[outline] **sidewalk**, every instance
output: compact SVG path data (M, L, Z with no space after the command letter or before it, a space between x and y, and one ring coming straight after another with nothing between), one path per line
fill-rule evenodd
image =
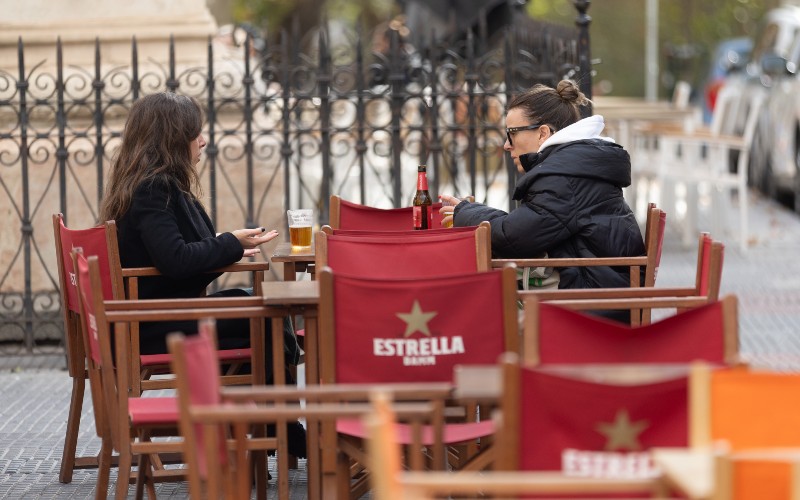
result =
M744 254L729 235L712 235L727 242L721 293L736 293L739 297L741 352L753 364L781 370L800 371L800 260L795 257L800 244L800 218L775 203L754 196L751 206L751 248ZM0 359L0 498L89 498L94 496L95 470L75 471L73 483L66 485L57 482L69 401L70 379L64 370L63 354L40 357L7 357ZM668 213L666 242L658 277L658 286L686 286L693 284L696 262L696 248L687 249L681 246L676 220ZM78 445L80 454L96 453L100 444L91 425L93 418L88 398L84 406L82 431ZM159 498L185 498L189 495L185 482L157 485ZM292 499L305 499L304 460L292 478ZM112 487L117 473L112 469Z

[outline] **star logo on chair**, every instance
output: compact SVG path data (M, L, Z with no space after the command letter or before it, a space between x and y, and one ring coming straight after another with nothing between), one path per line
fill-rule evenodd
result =
M415 300L411 310L409 313L396 313L397 316L407 324L404 337L408 337L417 331L418 331L430 337L431 335L428 325L429 321L439 313L435 312L423 312L418 300Z
M602 422L596 425L595 429L606 437L605 450L610 451L623 449L632 450L638 450L642 448L641 444L638 439L639 434L650 425L647 420L642 420L635 422L631 422L627 409L621 409L617 411L613 424Z

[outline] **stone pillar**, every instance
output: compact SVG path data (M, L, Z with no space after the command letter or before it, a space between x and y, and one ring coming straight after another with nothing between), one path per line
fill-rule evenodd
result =
M91 67L94 62L94 45L96 37L100 39L103 64L123 65L131 62L131 38L136 35L140 61L151 59L164 63L168 58L167 39L174 34L176 45L176 56L182 65L205 61L207 40L216 30L216 23L203 0L77 0L63 1L41 0L14 1L12 6L4 6L0 22L0 68L7 69L17 67L17 40L22 37L25 47L26 65L46 60L50 64L55 64L55 42L60 35L64 48L64 60L66 64Z

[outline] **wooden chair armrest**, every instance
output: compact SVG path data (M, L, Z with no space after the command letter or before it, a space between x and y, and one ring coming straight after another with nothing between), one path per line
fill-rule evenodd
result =
M492 268L501 268L508 264L512 263L519 267L575 267L598 266L645 266L647 263L647 256L639 256L635 257L608 257L586 258L547 258L525 259L492 259Z
M280 406L267 408L249 405L223 405L192 407L189 410L192 420L202 423L213 424L232 424L237 423L256 424L292 420L303 418L334 421L341 418L359 418L374 412L374 407L371 403L349 404L323 403L307 403L304 407L297 405ZM395 403L391 406L398 419L417 419L421 417L430 417L435 411L434 404L425 402L409 403Z
M129 300L108 300L104 302L107 311L126 311L149 310L183 309L225 308L246 307L263 307L263 298L254 296L244 296L242 297L202 297L190 299L183 298L165 299L145 299L133 301Z
M605 492L619 493L628 491L635 492L649 491L659 486L659 478L599 478L566 476L562 473L554 471L495 471L487 473L469 472L420 472L415 471L401 473L397 478L403 485L406 492L423 498L433 498L445 495L470 495L480 492L486 494L503 496L524 493L557 494L567 493L596 495Z
M681 308L694 308L709 303L709 299L705 297L688 296L686 297L662 297L640 298L611 298L589 299L580 299L558 300L557 305L561 307L578 310L615 310L648 309Z
M233 402L267 402L278 401L287 402L302 399L315 402L358 401L369 401L370 395L378 390L390 393L394 401L447 399L451 396L453 389L452 383L398 383L396 384L338 384L314 386L308 386L302 389L292 386L256 386L252 387L244 386L222 388L222 400Z
M531 296L535 296L541 301L555 301L581 299L621 299L625 298L638 299L673 297L692 297L698 295L698 291L692 287L670 288L662 288L645 287L641 288L608 288L586 289L538 290L519 290L518 294L520 299Z
M237 262L228 266L216 269L212 272L243 272L266 271L270 269L270 264L266 261L258 261L254 262Z
M217 319L252 318L264 318L265 309L262 305L257 307L212 307L189 309L168 309L124 310L108 311L106 317L109 322L117 322L134 323L179 320L197 320L212 316Z
M123 278L131 277L154 276L161 275L161 272L157 268L153 267L127 267L129 268L122 267L122 274Z
M246 272L265 271L269 270L269 262L238 262L209 272ZM154 267L129 267L125 268L122 268L122 277L131 277L154 276L163 274L156 268Z

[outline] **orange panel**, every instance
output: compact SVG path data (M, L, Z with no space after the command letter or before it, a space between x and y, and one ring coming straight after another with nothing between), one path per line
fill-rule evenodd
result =
M789 500L791 492L791 463L765 460L748 460L746 461L734 461L734 500Z

